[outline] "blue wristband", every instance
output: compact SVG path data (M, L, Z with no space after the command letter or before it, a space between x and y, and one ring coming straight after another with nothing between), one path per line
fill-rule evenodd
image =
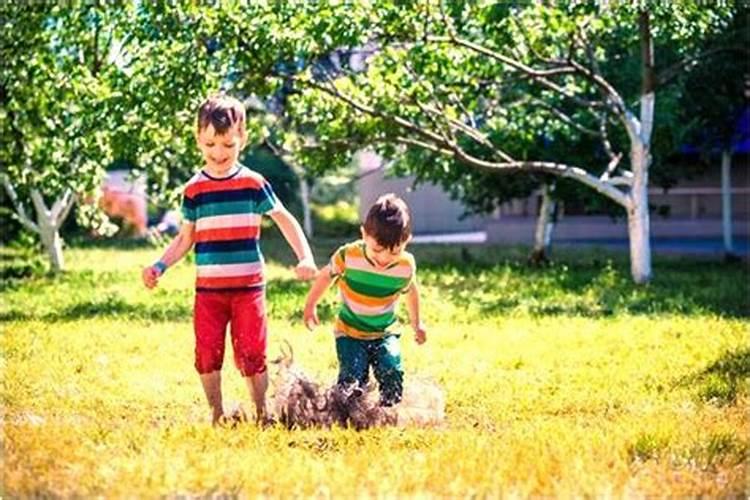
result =
M167 265L162 261L160 260L151 266L157 270L160 276L163 275L167 268Z

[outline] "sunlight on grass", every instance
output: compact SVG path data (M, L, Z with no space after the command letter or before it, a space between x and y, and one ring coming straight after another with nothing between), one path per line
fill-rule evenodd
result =
M666 262L652 286L638 288L629 283L625 266L616 260L594 263L575 257L544 270L530 270L508 256L469 254L437 247L417 248L429 342L417 347L407 331L402 340L406 377L434 378L446 391L446 424L440 429L381 428L358 432L348 429L289 431L279 428L261 430L251 425L232 430L210 428L207 407L194 369L191 316L193 268L186 262L169 271L159 289L148 293L139 283L140 268L159 253L152 248L91 248L69 251L70 270L60 278L40 276L5 284L0 305L3 420L3 496L107 496L216 495L324 496L397 495L471 496L524 495L566 496L595 495L743 495L750 452L750 357L746 297L730 297L746 289L747 270L727 267ZM297 363L322 383L335 380L335 351L328 325L311 334L302 327L300 310L308 286L293 281L288 250L269 245L270 358L278 354L283 339L293 344ZM229 406L248 397L228 351L224 368L225 400ZM336 299L331 292L321 306L321 318L330 325ZM334 245L319 249L319 262Z

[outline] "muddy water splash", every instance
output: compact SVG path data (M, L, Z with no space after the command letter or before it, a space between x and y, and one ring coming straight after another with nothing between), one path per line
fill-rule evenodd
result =
M335 425L354 428L359 430L380 426L438 426L445 420L445 400L443 392L434 382L413 377L405 378L403 397L400 403L392 407L380 406L377 391L372 384L362 387L356 385L346 386L327 386L314 381L294 362L291 346L287 342L287 350L282 350L282 356L273 362L278 366L278 373L273 378L274 393L271 399L272 410L280 423L288 428L330 427Z

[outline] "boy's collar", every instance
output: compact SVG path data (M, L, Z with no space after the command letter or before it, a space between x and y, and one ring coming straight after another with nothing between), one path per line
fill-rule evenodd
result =
M210 179L219 181L223 180L227 180L232 178L240 172L241 166L239 163L237 163L231 167L228 174L223 176L218 176L209 172L205 167L201 170L204 175Z
M361 248L362 248L362 252L366 261L375 268L381 270L386 270L391 268L395 266L399 263L400 258L395 260L386 266L381 266L374 262L368 255L367 250L367 246L364 241L365 240L360 240Z

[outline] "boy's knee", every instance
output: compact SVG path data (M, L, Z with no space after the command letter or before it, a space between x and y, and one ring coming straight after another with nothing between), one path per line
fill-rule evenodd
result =
M237 368L243 377L251 377L262 373L267 370L266 358L265 354L243 354L235 357L235 363Z

